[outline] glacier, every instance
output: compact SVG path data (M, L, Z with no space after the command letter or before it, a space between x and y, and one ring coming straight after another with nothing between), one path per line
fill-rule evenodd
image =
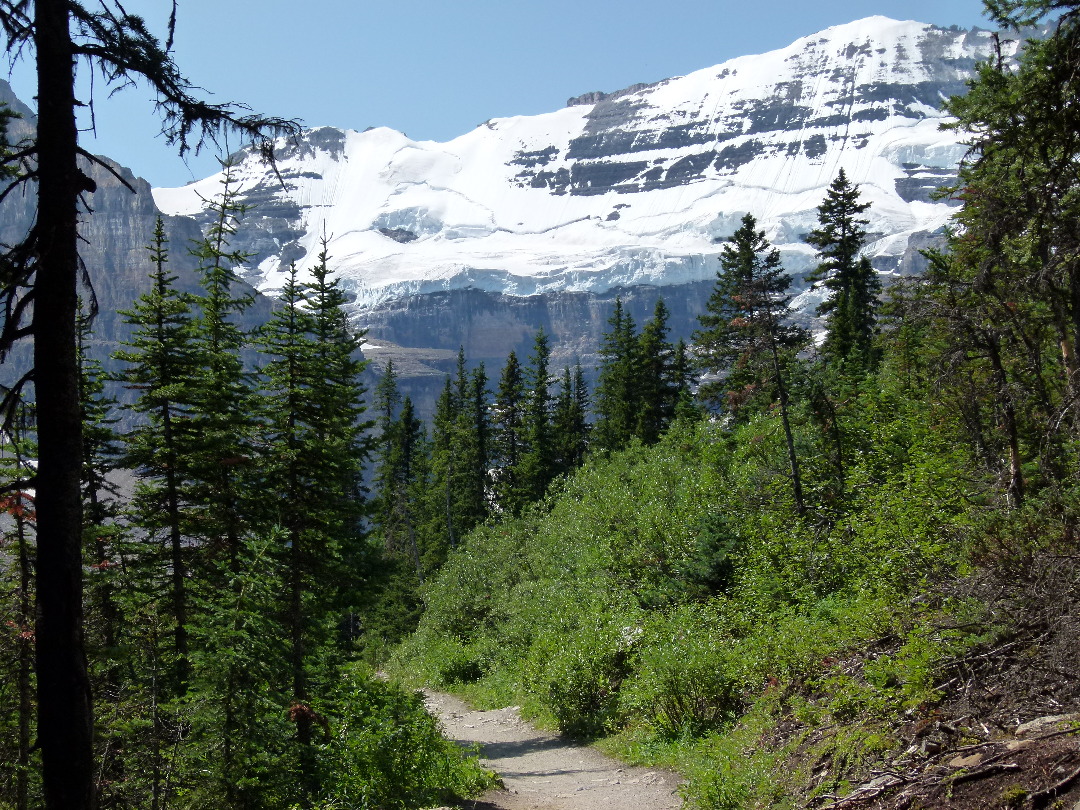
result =
M825 189L842 167L870 204L867 253L880 273L906 273L913 255L945 227L956 208L931 192L952 179L966 150L961 132L943 128L942 101L963 91L978 62L989 57L993 43L991 31L942 27L875 16L815 33L771 53L740 57L694 73L613 93L589 93L550 113L490 120L449 142L415 141L387 127L360 132L320 126L276 145L276 168L263 164L254 148L231 157L238 201L252 208L235 246L252 256L242 276L258 290L272 294L280 289L293 262L303 271L313 266L322 238L357 314L405 297L460 290L517 296L572 292L600 293L640 285L663 287L713 279L719 245L747 211L755 215L798 283L814 263L813 251L800 240L816 223ZM222 173L183 187L153 189L155 203L166 213L205 219L207 201L221 192ZM819 294L798 286L805 307Z

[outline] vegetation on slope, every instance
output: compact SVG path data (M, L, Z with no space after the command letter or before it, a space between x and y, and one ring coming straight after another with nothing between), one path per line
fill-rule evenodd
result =
M905 807L1062 807L1080 792L1079 756L1067 738L1080 718L1080 693L1074 684L1076 615L1080 602L1077 393L1080 287L1075 234L1078 159L1075 79L1080 61L1080 3L1036 0L995 0L987 10L1006 27L1051 19L1051 35L1027 44L1017 68L1002 59L982 66L968 96L949 105L973 138L954 193L963 203L947 250L934 255L927 279L894 287L884 307L861 248L863 206L842 174L828 191L812 241L822 262L814 276L830 293L822 309L827 333L819 348L779 338L787 301L773 271L771 249L750 216L725 248L716 292L695 344L717 416L678 422L653 448L636 445L592 458L534 507L475 528L424 592L426 608L417 631L396 653L394 668L492 704L514 701L568 734L598 738L632 758L673 765L689 775L686 797L699 808L900 806ZM1021 721L1062 714L1032 726Z

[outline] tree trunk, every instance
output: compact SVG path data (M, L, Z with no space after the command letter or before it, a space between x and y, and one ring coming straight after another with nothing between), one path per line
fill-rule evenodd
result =
M177 696L183 697L186 693L190 672L187 633L187 618L186 570L182 537L176 441L172 423L172 411L169 403L164 403L161 409L164 448L166 453L166 506L168 519L171 569L171 591L173 615L175 623L174 648L176 656L174 686Z
M994 377L1003 410L1003 424L1009 449L1009 482L1007 486L1007 494L1015 508L1023 504L1024 492L1022 469L1022 461L1019 443L1018 428L1015 408L1008 389L1008 379L1001 358L996 338L991 337L987 342Z
M19 700L18 711L18 751L16 793L16 810L30 810L29 780L31 760L33 700L32 666L34 655L33 640L23 636L19 638L17 675ZM19 609L18 620L20 629L24 631L30 626L32 611L31 599L33 591L29 544L27 537L27 518L21 510L15 516L18 547L19 571ZM24 494L20 492L16 494L18 505L23 506Z
M777 385L781 411L782 422L784 430L790 468L796 513L800 518L804 516L806 512L803 496L800 470L789 421L788 410L788 398L782 375L775 340L770 340L775 379Z
M68 4L65 0L36 0L34 30L38 72L38 218L35 228L37 255L34 286L34 360L38 426L39 463L36 478L38 519L36 657L38 684L38 742L41 750L43 786L46 810L80 810L93 807L92 705L83 640L81 540L81 426L76 349L77 211L78 195L86 183L77 166L77 135L75 118L74 71Z

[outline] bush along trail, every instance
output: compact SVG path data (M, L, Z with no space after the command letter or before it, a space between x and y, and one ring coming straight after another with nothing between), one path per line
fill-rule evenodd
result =
M675 774L661 770L630 767L605 756L594 749L541 731L521 719L518 706L486 711L474 710L457 697L428 690L424 693L427 709L439 719L444 735L464 746L477 748L483 766L494 770L502 778L503 788L486 793L478 800L464 805L471 810L675 810L683 805L677 791L679 779Z

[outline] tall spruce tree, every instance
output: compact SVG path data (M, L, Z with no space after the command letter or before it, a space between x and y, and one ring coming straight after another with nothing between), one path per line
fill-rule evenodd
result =
M432 420L431 459L432 486L431 493L431 514L440 516L432 526L433 530L428 547L435 566L439 566L450 548L456 547L461 535L460 506L463 459L459 431L461 412L460 388L455 386L448 375L436 404Z
M277 309L260 333L258 344L269 361L264 368L266 397L265 492L279 508L274 520L281 528L284 549L277 549L285 575L282 615L289 638L290 702L295 709L298 783L305 805L318 790L312 747L310 700L310 658L326 640L319 635L326 624L312 593L318 573L315 569L321 558L332 556L335 551L319 530L320 491L313 487L310 389L314 368L313 322L305 308L294 264L280 294L281 309Z
M979 458L1002 482L1007 501L1016 507L1026 500L1029 480L1059 476L1065 464L1076 473L1076 462L1068 448L1080 430L1075 404L1080 394L1080 264L1075 223L1080 210L1076 189L1080 179L1080 114L1076 102L1080 79L1080 4L1053 0L995 0L986 4L993 21L1025 38L1016 60L1001 50L979 68L965 95L952 98L946 106L970 144L953 191L963 204L956 218L959 226L950 236L948 254L937 255L929 272L929 298L945 341L949 386ZM1025 36L1024 28L1045 23L1047 36Z
M377 441L375 447L373 522L384 551L392 559L407 558L415 574L417 584L424 585L425 569L421 546L428 545L422 535L427 526L426 516L429 493L436 488L428 487L426 435L409 396L403 400L397 385L397 376L391 358L374 392L373 406L376 417Z
M433 426L431 469L436 486L441 492L441 510L444 515L443 544L448 548L454 547L462 537L487 516L487 482L489 433L486 376L481 366L469 373L464 349L460 347L453 379L449 378L437 403ZM441 559L434 562L441 566Z
M404 547L415 570L418 583L423 586L425 579L425 566L421 546L429 546L419 534L424 523L423 505L425 492L429 491L426 464L426 440L421 422L415 411L411 397L405 396L400 415L392 429L393 444L388 462L393 477L388 480L392 510L387 521L403 539Z
M524 434L525 450L520 463L520 476L523 501L518 508L542 498L556 472L552 425L549 364L550 360L549 338L541 327L536 333L525 381L526 395Z
M736 413L756 402L778 402L785 436L795 511L800 516L805 514L801 474L789 418L790 407L785 370L794 352L807 343L808 336L804 330L785 321L790 311L789 279L782 266L779 251L771 246L751 214L743 216L741 227L724 244L720 258L721 268L704 314L698 318L702 327L694 333L700 369L718 378L702 384L698 395L716 401L722 397L726 408Z
M553 442L556 474L561 475L569 474L583 463L588 444L588 397L582 367L578 363L572 373L569 367L564 367L555 399L552 420Z
M89 319L82 319L79 325L78 353L83 421L83 455L82 459L84 550L89 576L87 584L88 645L91 653L91 674L94 679L96 698L116 698L119 690L120 670L117 649L121 633L122 614L113 563L121 540L119 488L110 475L117 467L120 452L115 399L105 394L106 379L102 363L89 355L88 344L91 333ZM104 762L100 771L115 776Z
M819 226L808 234L805 241L817 249L820 264L806 279L812 283L819 284L827 290L827 297L818 307L818 314L826 316L826 336L822 346L823 353L832 359L845 361L859 368L870 368L876 363L874 341L880 282L867 257L859 255L867 236L865 227L869 222L860 216L869 208L869 203L859 202L859 189L848 180L845 171L841 169L818 209Z
M166 562L159 570L168 572L170 598L165 613L171 618L173 643L172 694L182 694L188 677L189 663L188 623L189 613L188 574L190 550L184 539L184 514L188 506L188 483L182 460L190 453L192 438L190 429L193 400L189 384L196 374L195 331L189 299L175 288L176 277L167 271L168 251L163 221L157 218L153 242L149 247L151 288L137 299L132 309L120 313L133 330L126 348L113 353L122 366L118 381L138 395L127 407L139 420L126 437L123 465L135 472L138 481L128 508L130 521L146 534L151 545L163 543ZM135 548L132 552L145 558L144 548Z
M686 341L681 337L675 347L672 365L672 382L674 386L675 402L675 410L674 414L675 418L690 419L700 414L695 407L692 387L695 380L693 364Z
M668 322L670 314L663 300L658 299L651 319L646 322L638 339L638 380L635 388L640 401L634 434L645 444L654 444L670 424L674 417L679 385L675 377L675 350L667 338L669 330Z
M0 596L6 621L0 631L0 643L3 653L0 663L0 692L9 708L0 724L0 754L11 769L9 778L0 783L0 800L17 810L28 810L37 803L32 803L35 722L33 694L35 686L34 659L34 560L35 514L33 493L29 486L34 470L33 465L37 455L33 440L33 419L31 406L21 404L0 434L0 516L2 523L0 538L7 560L0 573Z
M608 321L609 329L603 336L600 349L601 361L599 377L595 391L593 408L595 419L592 433L594 445L599 450L612 451L625 447L635 435L638 419L639 348L635 325L632 316L624 310L621 298L616 298L614 309Z
M313 357L314 365L309 395L312 411L311 421L315 450L312 466L318 476L317 485L324 489L325 508L322 514L323 529L340 547L345 567L340 573L347 574L350 562L358 563L365 553L362 525L369 509L363 482L363 471L372 450L372 441L368 432L374 424L367 418L366 387L361 376L369 363L359 354L366 332L351 326L345 309L348 299L338 279L331 278L325 241L316 264L311 271L311 280L304 285L305 306L312 317Z
M364 366L354 358L360 339L348 330L337 285L328 279L328 257L324 241L310 284L300 285L294 265L280 295L282 305L261 332L259 346L269 361L264 370L264 392L269 402L266 410L265 491L273 506L273 522L280 528L284 546L279 550L286 594L281 615L289 637L290 715L296 726L298 780L305 804L320 792L313 738L312 682L331 642L343 579L349 575L345 559L353 533L359 534L359 465L365 461L367 447L359 420L365 391L359 376Z
M222 164L221 193L209 201L211 220L205 235L191 250L198 264L202 292L192 299L195 307L194 374L187 383L190 402L190 452L179 461L190 482L190 509L187 533L203 542L204 556L222 554L231 558L239 553L242 536L257 522L256 447L259 424L259 400L251 373L245 369L243 354L252 341L240 321L254 300L251 292L239 291L236 270L248 257L230 247L246 209L237 202L233 168L228 162Z
M495 469L493 485L496 505L503 511L515 514L526 500L520 470L521 461L527 449L525 434L526 412L526 389L522 370L514 351L510 351L503 369L495 399L492 417L493 431L493 460Z
M373 448L374 471L373 476L374 494L372 506L372 519L386 549L390 550L397 545L394 523L397 473L393 465L396 438L395 430L402 401L393 360L389 359L381 377L373 392L372 408L374 417L376 437Z
M469 438L467 493L469 529L473 528L486 518L490 510L489 492L490 488L489 471L491 458L491 431L488 380L484 364L480 363L470 374L467 397L462 409L462 415Z

